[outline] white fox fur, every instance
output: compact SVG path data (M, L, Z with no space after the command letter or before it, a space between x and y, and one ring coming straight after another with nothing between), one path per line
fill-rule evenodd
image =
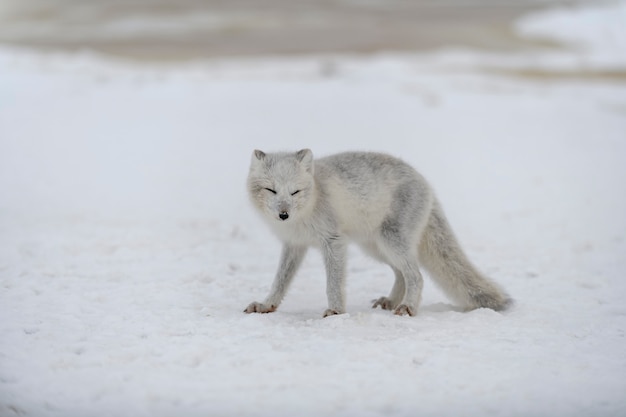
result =
M280 304L308 248L312 246L321 249L326 265L328 307L323 316L345 313L346 247L349 241L355 242L369 254L390 266L395 274L395 281L389 296L377 299L372 306L394 311L398 315L415 315L421 299L423 281L418 264L423 266L451 299L468 309L484 307L503 311L512 300L494 283L477 271L462 251L433 192L423 177L403 161L385 154L356 152L341 153L313 161L312 151L306 149L293 153L267 153L257 150L253 152L247 184L251 200L283 244L281 259L270 293L262 303L254 302L245 309L246 313L272 313Z

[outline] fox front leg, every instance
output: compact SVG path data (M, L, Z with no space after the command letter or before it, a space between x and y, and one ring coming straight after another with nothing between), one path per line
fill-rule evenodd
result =
M306 247L284 244L278 270L275 277L269 294L262 303L256 302L251 303L244 311L246 313L268 313L273 312L277 309L284 297L292 280L300 265L307 251Z
M322 250L326 267L327 281L327 288L328 308L324 313L324 317L345 313L345 281L346 257L347 247L345 242L339 237L334 236L325 240L322 245Z

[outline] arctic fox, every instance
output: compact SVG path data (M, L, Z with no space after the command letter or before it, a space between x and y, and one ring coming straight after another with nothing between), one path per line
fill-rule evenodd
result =
M311 246L321 249L326 266L328 307L323 317L345 313L346 248L348 241L356 242L367 253L390 266L396 276L390 295L376 299L372 306L394 311L398 315L416 315L420 303L423 281L417 262L426 269L451 299L468 309L484 307L503 311L512 300L494 283L477 271L462 251L433 192L423 177L407 164L396 158L380 153L349 152L333 155L314 161L311 150L304 149L294 153L265 153L259 150L253 152L247 185L251 200L283 244L279 267L269 294L262 303L253 302L244 311L248 313L269 313L277 309L306 253Z

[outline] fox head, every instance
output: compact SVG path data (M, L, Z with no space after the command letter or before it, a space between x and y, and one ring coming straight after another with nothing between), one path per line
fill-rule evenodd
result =
M296 219L313 204L314 186L314 172L313 155L310 149L304 149L294 153L279 153L267 154L259 150L253 152L247 183L249 195L254 205L268 218L280 222L284 222Z

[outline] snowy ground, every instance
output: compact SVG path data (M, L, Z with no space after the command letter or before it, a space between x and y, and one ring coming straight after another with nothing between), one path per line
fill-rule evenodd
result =
M608 79L573 77L549 80L501 75L503 68L565 69L575 74L623 68L624 53L605 46L626 39L623 26L608 23L625 14L624 2L590 11L573 10L528 18L519 24L522 32L565 38L569 26L579 47L509 56L455 50L426 56L334 57L211 62L158 67L107 61L91 55L61 56L0 50L0 415L55 416L309 416L626 416L626 279L626 163L626 84ZM252 149L297 149L310 146L317 155L352 149L385 151L405 158L430 180L470 258L514 296L517 306L503 314L487 310L460 313L428 280L418 317L400 317L370 307L370 300L389 292L392 272L353 249L349 263L348 314L321 319L326 303L321 256L311 252L279 312L267 315L243 315L245 305L266 295L277 263L280 246L249 207L243 186Z

